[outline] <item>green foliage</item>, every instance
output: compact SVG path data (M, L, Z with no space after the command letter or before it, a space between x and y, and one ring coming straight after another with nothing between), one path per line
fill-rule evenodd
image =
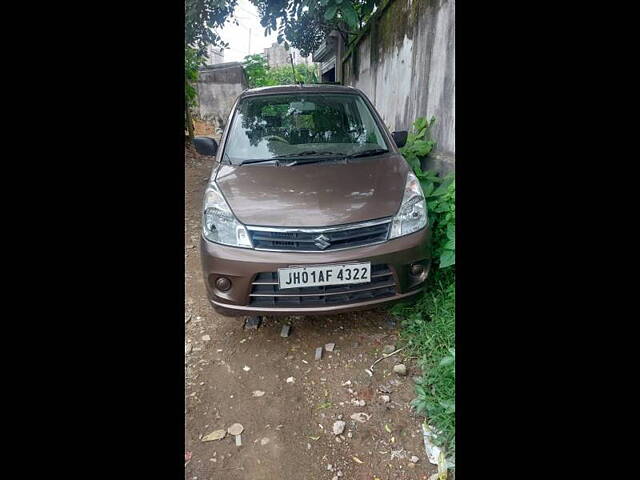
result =
M421 182L427 198L427 205L432 231L432 241L433 255L438 261L441 269L455 265L455 179L451 176L441 179L431 172L424 172L418 177ZM427 195L427 191L432 192Z
M435 116L428 121L423 117L419 117L413 124L413 130L408 133L406 145L400 149L404 157L414 170L420 171L420 160L428 155L435 146L435 142L427 139L431 127L435 122Z
M221 46L226 46L214 29L222 27L227 20L232 15L238 0L185 0L185 123L190 135L194 132L189 109L195 106L197 94L194 84L197 80L198 68L203 62L203 58L208 45Z
M222 27L227 20L232 14L237 4L237 0L185 0L185 44L189 47L195 48L201 56L205 53L208 45L221 46L226 46L215 29Z
M408 353L418 358L424 376L416 386L416 397L412 403L416 410L428 417L428 423L443 432L435 440L446 447L448 455L455 454L455 177L440 178L435 172L422 170L421 161L436 147L429 134L435 119L418 118L414 123L412 131L408 135L406 145L400 149L420 181L426 198L430 225L432 230L432 248L434 263L423 295L414 303L405 302L394 306L391 312L403 319L401 335L406 344Z
M455 178L451 176L442 179L434 172L421 170L421 160L429 154L435 146L435 142L429 139L429 132L436 119L432 117L428 122L423 116L414 122L413 129L408 135L406 145L399 149L420 181L427 201L427 207L432 233L432 241L433 255L442 269L455 265Z
M258 9L261 19L261 23L267 35L274 31L278 31L278 42L284 42L286 47L290 44L301 51L303 56L307 56L317 49L328 33L333 30L337 30L346 35L356 35L369 18L375 7L381 4L383 0L250 0Z
M266 60L263 55L257 54L245 56L243 64L244 69L247 76L248 84L250 88L268 85L267 74L269 68Z
M417 357L423 374L420 382L416 384L416 398L411 402L417 412L427 416L429 424L434 426L443 433L436 440L447 448L448 454L455 453L455 276L452 270L437 270L430 280L425 293L414 305L398 304L392 309L392 313L403 318L401 336L405 342L409 354Z
M295 65L296 78L294 81L293 71L290 65L283 66L274 68L270 68L262 55L257 54L244 57L243 65L247 74L249 87L253 88L267 86L295 84L299 82L308 83L317 83L317 78L316 67L313 65L299 64Z
M286 66L270 69L269 76L274 85L279 85L292 84L302 82L306 84L317 83L316 67L314 65L298 64L294 66L296 74L296 81L294 81L293 72L290 66Z
M185 46L185 101L187 106L194 107L196 104L197 92L195 86L198 76L198 67L203 64L203 59L195 48Z
M317 8L317 3L324 8L324 19L327 21L332 21L338 24L342 22L353 30L361 28L363 24L369 17L375 7L382 2L379 0L321 0L318 2L308 1L309 9Z

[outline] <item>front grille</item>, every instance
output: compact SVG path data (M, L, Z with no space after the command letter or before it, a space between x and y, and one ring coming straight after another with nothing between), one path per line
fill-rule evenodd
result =
M327 228L287 228L247 227L253 243L254 248L265 250L314 252L329 251L362 246L383 242L387 239L390 222L389 219Z
M371 282L360 284L339 285L295 288L282 290L279 289L277 272L267 272L258 274L252 284L249 306L258 307L284 308L291 307L316 307L348 304L394 296L396 292L396 285L392 270L386 264L371 266Z

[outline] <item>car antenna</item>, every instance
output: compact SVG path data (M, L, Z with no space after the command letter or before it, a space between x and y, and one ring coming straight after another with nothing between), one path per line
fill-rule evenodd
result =
M289 55L291 63L293 76L294 82L294 84L301 85L302 85L302 82L300 82L297 80L296 73L293 60L293 56L291 52Z

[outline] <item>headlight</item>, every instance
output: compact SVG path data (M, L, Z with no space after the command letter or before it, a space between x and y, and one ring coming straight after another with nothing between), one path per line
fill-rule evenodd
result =
M204 237L208 240L217 243L239 247L252 248L252 245L247 230L234 216L224 198L216 185L212 181L205 192L203 210L203 219L202 224Z
M389 238L395 238L415 232L425 227L428 221L427 216L426 203L420 183L416 176L410 172L407 177L404 194L399 211L393 219Z

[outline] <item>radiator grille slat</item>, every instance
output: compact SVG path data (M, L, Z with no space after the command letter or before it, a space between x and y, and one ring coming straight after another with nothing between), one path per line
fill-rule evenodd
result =
M266 250L298 251L319 252L358 247L382 242L387 239L390 223L389 219L379 221L367 222L360 224L345 225L341 227L330 227L326 229L284 229L280 230L276 228L266 229L260 227L247 226L254 248Z

